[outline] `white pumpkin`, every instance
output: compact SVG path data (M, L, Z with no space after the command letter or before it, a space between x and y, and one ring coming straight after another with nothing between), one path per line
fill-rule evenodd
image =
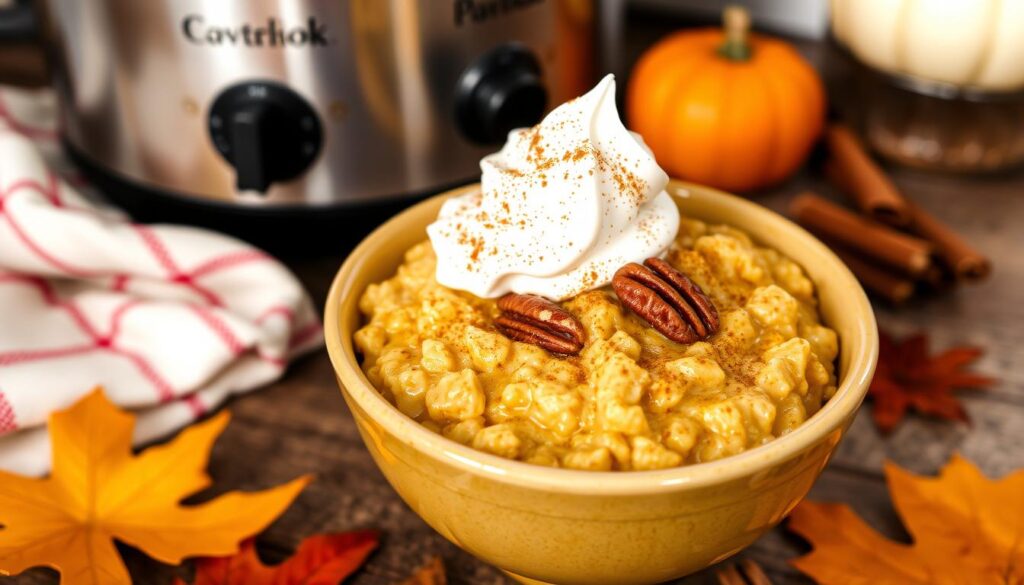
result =
M835 37L863 62L887 72L908 75L934 81L995 91L1009 91L1024 88L1024 0L832 0L832 26Z

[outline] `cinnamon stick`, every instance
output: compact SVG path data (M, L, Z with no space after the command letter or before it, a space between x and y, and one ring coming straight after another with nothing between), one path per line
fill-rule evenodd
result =
M866 259L858 253L847 248L825 235L812 229L812 233L819 237L847 266L864 288L868 291L894 305L902 304L912 297L920 285L931 286L936 273L942 272L940 267L933 265L922 275L921 280L916 280L904 274L899 273L887 267Z
M957 280L974 281L987 277L991 271L991 263L989 259L966 242L963 238L918 205L911 203L910 207L911 215L910 231L927 240L933 245L936 255L946 264Z
M830 202L812 193L808 192L795 197L790 206L791 214L804 226L860 254L897 269L906 274L917 277L926 272L931 264L932 245L922 239L899 232L882 224L869 220Z
M842 247L832 247L834 251L866 289L893 304L901 304L907 301L913 294L916 287L914 281L907 277L899 275L876 264L870 263L859 256Z
M911 220L911 214L908 202L902 195L890 179L872 159L861 142L848 127L840 124L833 124L828 127L825 137L831 157L826 167L826 175L852 198L858 207L866 214L884 223L895 226L907 226Z
M929 290L934 291L942 291L952 289L956 284L956 280L952 272L942 266L934 263L922 276L919 281L922 284Z

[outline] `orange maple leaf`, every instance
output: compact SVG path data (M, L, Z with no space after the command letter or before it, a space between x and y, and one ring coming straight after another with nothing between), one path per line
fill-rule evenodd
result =
M803 502L792 513L789 528L807 539L814 547L813 552L790 562L822 585L846 585L857 583L880 585L989 584L1024 584L1024 470L1019 470L997 481L990 480L966 459L955 454L936 478L916 476L888 462L884 468L896 510L913 540L913 544L898 543L884 538L868 526L846 505Z
M434 557L414 574L399 585L447 585L447 580L443 562L440 557Z
M300 545L294 555L281 564L273 566L264 565L259 559L252 539L243 543L240 553L229 557L203 558L196 563L196 572L192 585L336 585L357 570L378 544L377 533L373 531L358 531L345 533L318 535L306 538ZM184 581L176 579L173 585L185 585Z
M35 566L49 566L59 571L64 584L130 584L130 577L114 546L114 539L137 548L163 563L178 564L186 557L233 554L242 540L266 528L293 500L309 481L306 476L267 491L249 493L231 492L199 506L180 506L180 500L211 485L205 470L211 445L229 421L227 411L183 431L174 440L133 455L130 447L135 416L117 408L97 389L68 409L50 415L49 426L53 455L53 469L49 478L28 478L0 471L0 574L11 575Z
M955 347L933 356L929 352L927 335L917 334L897 342L886 332L879 330L880 348L877 369L869 388L869 393L873 399L873 416L877 426L884 433L890 433L911 408L921 413L944 419L967 421L967 414L962 405L952 393L953 389L984 388L994 384L994 379L963 371L967 367L982 355L981 349L969 347Z

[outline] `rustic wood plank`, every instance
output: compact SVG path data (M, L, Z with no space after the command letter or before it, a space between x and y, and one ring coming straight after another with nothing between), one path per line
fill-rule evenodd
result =
M993 401L968 398L964 400L973 421L970 425L928 420L912 415L889 437L880 437L870 419L870 411L866 408L861 410L848 436L839 447L833 461L837 464L862 471L880 471L883 463L887 459L918 473L932 474L945 463L954 452L959 452L977 464L988 475L998 477L1016 469L1024 468L1024 450L1016 447L1024 443L1024 408Z

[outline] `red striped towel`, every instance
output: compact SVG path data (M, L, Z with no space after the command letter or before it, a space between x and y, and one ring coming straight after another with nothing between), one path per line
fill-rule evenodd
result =
M49 468L49 445L44 425L50 412L67 407L99 384L114 402L139 414L135 440L142 443L184 426L236 393L250 390L280 377L290 359L321 344L321 325L310 299L294 276L273 258L235 239L196 228L166 225L142 226L84 196L70 166L59 159L59 150L53 143L52 98L46 94L0 90L0 468L27 474L44 474Z

